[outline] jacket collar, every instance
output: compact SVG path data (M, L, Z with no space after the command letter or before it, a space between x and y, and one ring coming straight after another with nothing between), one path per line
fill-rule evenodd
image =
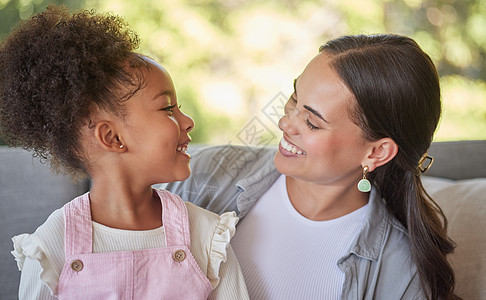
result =
M273 184L281 174L277 171L273 162L273 158L275 154L275 148L262 148L260 154L256 160L253 163L256 168L245 177L236 182L236 187L242 192L237 199L237 206L240 213L238 217L243 218L249 210L254 204Z
M349 251L362 258L375 261L378 260L383 248L389 226L394 226L405 233L407 232L403 225L398 222L388 210L385 202L377 188L373 186L369 198L367 214L364 221L363 227L352 244Z

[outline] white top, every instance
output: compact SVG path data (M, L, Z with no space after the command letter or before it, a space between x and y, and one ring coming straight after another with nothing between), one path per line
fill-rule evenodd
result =
M228 272L230 265L233 269L238 263L229 242L235 231L235 226L238 220L234 212L225 213L220 216L200 208L190 203L186 203L191 234L191 252L202 271L209 279L214 289L208 299L249 299L241 271L238 267L236 272ZM23 234L13 238L14 246L12 253L16 258L19 268L22 272L19 290L19 299L56 299L52 293L56 288L65 261L64 252L64 220L63 209L58 209L52 213L45 223L38 228L33 234ZM93 253L137 250L164 247L165 242L163 226L154 230L135 231L116 229L93 222Z
M327 221L312 221L299 214L291 204L286 187L286 176L282 175L256 203L239 223L237 232L231 243L240 263L251 300L266 299L339 299L341 294L344 281L344 274L337 266L338 260L349 253L349 248L356 237L363 222L368 205L340 218ZM285 245L285 240L291 240L292 244Z

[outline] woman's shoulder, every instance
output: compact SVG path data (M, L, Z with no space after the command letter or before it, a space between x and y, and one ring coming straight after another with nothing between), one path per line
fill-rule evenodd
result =
M382 221L381 226L375 230L383 230L382 240L380 250L380 258L379 260L388 265L393 265L408 266L407 276L414 277L417 270L417 267L413 261L408 230L385 205L384 210L385 216ZM406 277L405 273L401 274Z
M385 201L383 201L383 212L385 216L383 219L383 223L386 224L385 228L387 228L386 232L388 239L388 243L392 242L397 243L401 246L408 246L405 248L409 249L409 235L408 230L405 225L402 224L388 207Z
M379 260L381 256L392 257L399 260L401 259L410 260L410 243L407 228L397 219L393 213L387 206L386 202L381 196L377 190L373 189L371 193L367 215L365 221L365 225L359 235L357 246L361 251L364 257L368 256L374 260Z
M408 233L407 229L399 221L387 207L383 199L376 197L371 200L366 222L351 252L357 255L357 259L346 259L341 262L345 267L354 270L357 281L362 283L362 288L358 288L358 293L365 295L367 291L373 291L373 298L421 299L421 285L419 279L417 266L413 260Z
M390 211L388 222L388 227L387 242L386 242L383 250L384 253L388 253L393 256L397 259L403 259L408 260L411 258L410 243L408 231L403 224L402 225Z

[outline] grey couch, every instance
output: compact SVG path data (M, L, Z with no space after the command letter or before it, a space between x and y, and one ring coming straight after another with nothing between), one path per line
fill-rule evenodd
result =
M434 165L424 178L425 187L441 206L449 219L449 233L457 243L456 253L450 258L456 272L457 282L457 292L465 299L486 299L486 141L462 141L452 142L433 143L429 153L435 157ZM42 164L28 152L22 150L0 147L0 229L0 299L16 299L20 273L13 257L10 253L12 249L11 237L21 233L30 233L43 223L50 213L78 195L88 191L90 181L86 180L75 183L68 176L55 175L51 173L47 164ZM195 147L190 146L193 152Z

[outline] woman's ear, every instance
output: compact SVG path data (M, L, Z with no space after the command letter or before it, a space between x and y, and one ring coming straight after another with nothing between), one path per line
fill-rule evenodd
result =
M95 126L94 131L95 129L95 136L98 143L104 150L112 152L117 152L121 153L126 151L126 148L120 138L112 121L99 121Z
M386 164L394 158L398 152L398 145L390 138L383 138L375 142L372 142L371 145L370 150L365 158L362 163L363 166L368 166L370 172L379 167Z

